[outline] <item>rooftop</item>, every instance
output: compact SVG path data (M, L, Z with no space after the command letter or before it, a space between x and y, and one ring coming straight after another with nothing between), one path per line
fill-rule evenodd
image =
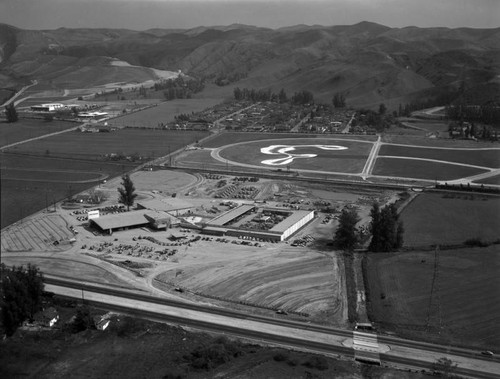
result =
M216 217L210 220L207 224L215 226L223 226L228 223L232 220L238 217L255 208L255 205L243 204Z
M309 214L314 211L304 210L297 210L292 212L292 214L269 230L271 232L277 232L282 233L284 232L293 225Z
M181 199L173 198L166 198L164 199L155 199L140 201L136 203L143 208L159 211L165 211L165 212L184 209L191 208L195 205Z

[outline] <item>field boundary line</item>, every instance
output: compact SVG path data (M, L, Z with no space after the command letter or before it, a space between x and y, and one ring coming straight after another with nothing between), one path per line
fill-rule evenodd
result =
M0 151L19 145L37 140L42 139L56 135L57 135L71 131L77 130L80 126L80 125L64 130L47 134L45 135L40 136L31 138L26 140L20 141L4 146L0 147Z

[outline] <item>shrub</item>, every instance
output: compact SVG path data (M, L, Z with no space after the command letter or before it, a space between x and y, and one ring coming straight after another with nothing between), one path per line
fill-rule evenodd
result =
M470 238L465 241L464 244L469 247L486 247L489 245L483 241L479 238Z
M320 370L327 370L329 367L328 363L326 359L326 358L319 356L311 356L307 361L303 363L303 366L305 366L309 368L314 368Z
M192 351L190 356L184 356L190 363L193 368L198 369L212 369L220 365L228 362L233 358L237 357L243 354L243 352L238 344L229 340L224 337L219 337L214 342L207 346L200 345Z
M278 362L280 362L284 361L288 359L288 354L282 352L278 352L278 353L274 355L273 359Z

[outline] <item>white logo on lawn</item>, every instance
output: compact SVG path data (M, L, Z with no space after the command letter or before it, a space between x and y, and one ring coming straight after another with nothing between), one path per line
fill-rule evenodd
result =
M317 154L308 153L306 154L294 154L289 152L296 150L296 148L310 147L325 150L332 150L336 151L349 149L347 147L335 145L273 145L261 148L261 153L265 154L274 155L285 155L285 157L273 159L265 160L262 161L263 164L276 166L279 165L286 165L291 163L297 158L313 158L317 156Z

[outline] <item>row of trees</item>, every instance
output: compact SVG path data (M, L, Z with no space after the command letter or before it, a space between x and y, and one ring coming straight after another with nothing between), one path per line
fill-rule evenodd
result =
M335 108L345 108L346 106L346 99L344 94L342 93L337 93L333 96L332 101L332 103Z
M445 107L446 116L450 119L462 122L464 121L471 122L478 122L491 125L500 125L500 106L494 105L476 105L454 104L450 104Z
M396 207L392 204L388 205L381 209L376 202L371 209L371 215L370 232L372 236L368 250L375 252L387 252L399 250L403 245L403 241L404 229L403 224L399 219ZM339 225L335 233L334 240L334 244L336 248L344 250L351 251L356 247L360 240L360 233L356 226L360 219L355 209L346 207L341 212L339 219Z
M273 92L269 89L265 90L258 90L245 88L241 89L237 86L233 91L234 99L239 101L244 100L256 102L264 102L269 101L279 103L284 103L288 101L287 93L283 89L277 94Z
M44 288L42 275L38 268L30 264L25 268L22 266L8 269L3 263L0 271L2 275L1 290L1 314L3 327L7 336L11 336L24 321L28 319L33 322L34 314L41 310L42 302L43 288Z

